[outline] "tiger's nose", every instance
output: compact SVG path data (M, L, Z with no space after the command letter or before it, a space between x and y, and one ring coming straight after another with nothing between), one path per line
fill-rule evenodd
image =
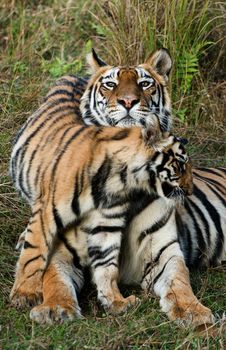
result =
M122 105L126 108L129 109L131 108L140 101L136 96L130 96L126 97L117 99L117 102Z

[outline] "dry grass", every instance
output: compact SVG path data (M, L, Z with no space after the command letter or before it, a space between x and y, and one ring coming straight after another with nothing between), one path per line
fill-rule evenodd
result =
M23 231L29 217L29 208L18 196L12 187L8 174L8 163L12 140L16 132L29 115L37 106L47 90L52 80L67 72L84 74L84 58L86 53L93 45L104 58L116 63L133 63L142 61L146 55L156 47L162 45L169 48L175 63L171 84L175 117L175 129L178 134L185 135L190 139L190 151L195 164L221 165L225 163L225 144L223 139L225 123L225 112L224 95L226 91L223 63L225 62L224 28L222 18L225 14L224 2L200 0L184 1L159 1L131 0L127 1L55 0L28 1L2 0L0 4L0 128L0 293L0 349L87 349L224 349L222 310L226 310L225 299L225 270L210 270L208 274L193 276L193 283L197 294L219 317L215 332L209 331L203 336L198 335L191 329L180 329L159 312L158 302L143 295L139 290L135 292L140 295L142 302L140 306L126 315L116 318L105 315L97 305L95 295L90 286L83 292L81 303L86 319L62 326L50 327L43 327L31 323L28 316L28 310L22 313L11 307L8 301L8 296L13 280L13 271L17 257L14 251L14 246L19 233ZM193 26L201 17L203 18L200 28L204 28L201 42L210 41L219 42L215 45L209 44L198 52L198 63L188 90L184 91L186 76L181 77L182 68L178 69L182 53L186 56L198 42L197 33ZM177 5L184 6L185 15L177 9ZM182 42L186 43L182 51Z

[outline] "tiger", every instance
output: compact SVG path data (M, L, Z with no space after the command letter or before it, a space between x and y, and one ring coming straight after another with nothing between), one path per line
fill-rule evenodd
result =
M172 60L167 49L161 49L150 55L144 64L133 67L124 66L120 67L111 67L98 57L94 49L91 54L87 56L87 61L89 65L92 75L88 83L87 88L81 98L80 107L83 121L87 125L120 126L126 127L139 126L144 130L159 131L170 131L172 119L171 116L171 103L167 87L168 78L172 67Z
M11 294L14 304L21 307L25 303L35 303L42 299L42 278L49 264L49 269L45 274L48 281L46 290L49 290L52 282L55 288L57 272L55 266L51 264L51 259L58 236L64 236L64 232L72 225L78 227L78 232L86 233L78 236L79 244L77 248L78 256L80 251L86 264L91 266L93 280L97 288L98 298L104 307L113 313L119 313L124 310L130 305L135 303L136 299L133 295L123 299L117 285L119 255L123 231L125 227L127 212L130 202L137 191L152 193L152 187L159 188L159 183L153 174L161 168L159 157L170 163L172 168L169 186L180 181L178 185L186 190L187 185L190 191L189 168L185 151L180 143L176 142L174 136L169 136L152 146L145 141L139 127L128 128L85 126L75 122L75 116L73 111L69 110L61 120L62 111L58 103L56 108L56 103L51 96L34 116L28 120L14 147L11 160L11 171L14 184L31 206L32 214L26 230L25 240L17 266L15 282ZM32 317L41 320L46 313L46 303L31 311ZM76 297L70 298L68 294L66 299L71 307L79 314L79 308ZM99 261L98 257L103 254L107 260L103 263ZM43 297L45 302L46 297L44 276L43 285ZM55 302L61 298L60 292L57 291ZM47 105L49 113L47 117L43 112ZM48 128L42 127L47 121L51 122ZM54 303L52 296L47 302ZM52 106L61 112L52 111ZM83 256L86 250L87 259ZM32 135L32 143L28 142ZM154 169L156 162L158 169ZM61 177L56 175L60 171Z
M43 177L39 175L42 169L44 177L47 172L49 165L45 167L43 162L45 158L45 142L40 143L40 137L44 134L48 143L54 142L54 149L51 149L50 158L52 153L56 163L58 162L56 152L56 136L62 132L61 137L57 147L63 143L62 155L64 148L68 146L64 139L70 133L70 129L76 125L85 128L83 118L79 115L78 110L79 95L78 82L74 76L69 76L60 80L47 96L45 102L35 114L31 116L19 132L17 136L11 160L11 170L12 176L17 187L22 193L25 198L29 201L29 194L31 190L31 179L29 174L33 170L33 166L37 161L35 159L41 150L42 158L39 154L40 164L36 165L37 169L34 181L37 184L42 184ZM66 287L60 278L53 289L49 288L48 275L47 270L54 275L54 268L50 266L54 262L58 269L66 264L73 277L73 271L77 269L79 259L73 254L74 264L71 263L71 258L68 258L70 252L74 252L70 245L65 240L65 236L60 234L61 230L58 228L58 234L63 242L63 248L56 250L51 260L51 263L46 271L38 271L45 272L43 276L43 291L41 282L33 285L32 291L37 288L39 292L31 293L29 297L20 292L18 298L17 282L18 272L11 297L16 305L20 306L27 302L36 304L42 297L42 291L45 302L45 295L48 295L48 291L62 290L62 294L68 295L67 290L72 288L70 283ZM118 96L113 102L118 104L118 100L124 100L125 107L129 112L138 103L140 107L142 101L144 110L153 108L153 112L146 113L147 119L150 114L155 123L157 118L157 126L161 131L165 131L169 129L171 117L165 110L171 111L167 93L164 97L162 94L166 93L166 88L162 86L162 88L156 89L157 92L152 91L154 96L156 93L161 95L156 102L165 105L158 108L152 94L147 95L147 90L144 98L143 95L143 87L137 84L142 92L142 98L130 98L129 99ZM184 257L181 253L181 263L174 269L182 274L186 280L187 292L190 297L186 300L194 300L193 306L188 307L186 305L179 310L187 310L187 314L180 317L187 319L192 315L194 318L194 322L198 322L203 321L212 323L213 317L210 311L198 302L190 288L189 278L187 269L184 263ZM51 298L52 304L50 303L49 308L45 309L42 304L38 306L31 313L31 317L40 322L48 322L53 319L62 321L63 319L68 317L68 314L59 302L60 298L56 296ZM169 67L166 63L166 59L170 60L166 50L155 53L150 58L151 66L150 70L155 72L155 79L156 84L166 84L168 77ZM131 119L124 118L125 126L122 119L121 121L116 120L117 125L110 125L116 127L125 127L133 130L137 121L133 121L130 125ZM24 246L22 250L22 257L24 252L35 249L29 246L30 241L28 238L30 228L28 224ZM37 135L37 143L33 149L31 146L29 162L26 165L24 158L29 148L30 142ZM143 130L149 129L144 127L143 116L138 120L139 126L140 139L143 139ZM105 125L95 125L98 130L97 134L103 132L113 130ZM171 312L166 311L171 319L177 319L178 315L171 316L173 308L177 304L172 302ZM70 274L64 268L65 279L68 280ZM45 194L46 189L41 189L40 198ZM94 83L89 86L89 90L95 88L97 90ZM146 61L145 66L145 73L150 64ZM143 195L138 195L136 202L139 202ZM41 256L34 260L35 261L44 259L41 253ZM127 300L125 309L131 302L131 300ZM137 70L131 68L134 74L137 75ZM100 76L96 73L96 80L99 81ZM102 66L102 71L110 68ZM153 124L150 122L145 126L150 125L153 129ZM129 79L129 83L133 84L134 80ZM82 80L82 88L86 82ZM148 103L144 104L148 97L149 99ZM74 280L75 285L80 284ZM123 68L125 75L127 70ZM33 252L30 257L34 258ZM161 294L166 292L162 289ZM19 171L16 167L20 165ZM76 302L76 309L79 310ZM160 123L160 120L164 120L164 122ZM116 141L121 141L120 137ZM69 231L69 226L65 228ZM95 56L94 59L99 63ZM106 137L105 141L110 140ZM87 112L85 117L89 116ZM65 120L62 126L62 120ZM55 168L52 174L55 174ZM171 262L174 263L174 257ZM138 109L136 114L139 115ZM126 147L129 146L127 141ZM123 93L123 88L120 93ZM89 96L93 95L90 92ZM116 109L115 114L118 114ZM70 142L73 142L73 137ZM86 105L86 112L88 107ZM20 258L18 266L20 265ZM27 287L23 289L28 290ZM166 109L165 104L168 106ZM92 157L94 156L92 151ZM57 220L57 216L54 218ZM54 122L52 121L55 117ZM70 119L68 118L70 114ZM167 126L165 121L167 121ZM44 221L42 225L46 222ZM47 282L45 283L46 278Z
M188 158L180 139L173 137L172 144L160 152L155 150L149 161L150 165L149 174L149 190L136 186L127 198L117 196L117 202L115 207L111 205L115 202L115 198L108 201L107 207L101 209L105 216L105 221L107 220L109 226L94 226L94 218L92 213L73 229L67 229L66 235L58 237L57 247L54 251L49 265L44 273L43 282L43 292L44 303L31 309L30 318L40 323L50 323L64 319L73 319L75 315L80 316L81 310L74 292L75 288L76 293L80 292L84 282L84 271L86 266L90 266L94 275L96 270L103 269L105 274L104 282L100 283L99 280L94 281L97 286L100 285L100 289L98 289L98 298L105 310L114 314L118 314L124 312L130 306L136 303L138 299L132 295L126 298L123 298L117 287L116 281L109 281L114 284L112 296L109 284L107 292L103 290L103 286L109 280L106 276L106 269L112 266L120 266L120 262L116 255L120 250L121 245L116 236L114 242L108 238L103 244L103 234L106 239L106 232L108 227L109 233L114 232L114 237L119 229L119 221L122 232L134 215L134 211L140 210L137 204L137 196L141 197L143 204L152 197L159 200L168 198L167 204L169 212L173 212L175 204L175 199L180 199L183 193L192 193L192 188L191 165ZM23 245L27 246L27 231L21 239L25 239ZM123 176L123 184L128 181L128 176ZM112 225L115 218L117 221L117 226ZM58 305L52 306L58 299ZM65 294L67 297L65 303Z

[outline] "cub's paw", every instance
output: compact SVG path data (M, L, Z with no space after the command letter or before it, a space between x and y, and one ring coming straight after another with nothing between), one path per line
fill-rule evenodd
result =
M121 314L125 312L131 307L139 303L140 300L136 297L133 295L131 295L131 296L117 300L114 300L110 306L107 311L112 314L115 315Z
M22 282L18 283L18 281L14 283L14 285L10 294L10 298L13 305L18 308L22 308L28 306L33 306L37 305L41 303L43 299L42 286L42 276L40 275L38 276L34 276Z
M79 305L74 306L62 305L55 305L47 304L43 303L43 304L37 306L32 309L30 313L30 318L36 322L42 324L48 323L47 324L59 323L61 324L65 322L74 320L77 316L77 318L82 318L82 317Z

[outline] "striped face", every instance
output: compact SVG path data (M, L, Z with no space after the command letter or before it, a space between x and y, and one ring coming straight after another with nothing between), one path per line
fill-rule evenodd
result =
M192 171L191 163L185 150L184 145L177 140L174 144L165 151L161 152L162 153L157 152L153 158L154 166L156 170L157 178L160 180L161 186L164 196L171 198L183 198L184 195L191 195L193 190Z
M127 66L119 67L103 66L97 70L91 78L89 85L81 100L81 110L84 121L87 125L103 125L123 127L139 126L148 129L153 129L164 131L169 131L171 124L171 109L169 96L166 87L166 74L159 73L154 63L147 62L137 66L125 67Z

